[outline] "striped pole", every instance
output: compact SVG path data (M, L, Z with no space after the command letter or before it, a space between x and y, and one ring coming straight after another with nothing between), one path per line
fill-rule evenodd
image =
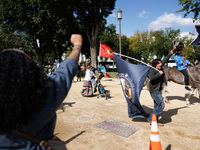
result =
M151 135L150 142L150 146L149 150L162 150L161 146L161 142L160 141L158 128L156 114L154 114L152 115L151 130Z

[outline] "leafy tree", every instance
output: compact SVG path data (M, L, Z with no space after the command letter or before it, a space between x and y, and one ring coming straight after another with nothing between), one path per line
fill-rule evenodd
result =
M59 3L55 0L42 0L38 1L32 0L14 0L16 1L8 0L0 0L0 6L1 16L0 16L2 28L8 30L13 33L18 32L26 33L26 36L32 41L31 43L41 63L43 63L44 58L45 58L47 53L52 53L55 55L52 57L60 58L63 52L70 43L69 41L71 33L73 32L76 27L74 21L73 12L72 1L60 0Z
M110 47L114 52L117 52L119 48L117 47L119 47L117 34L116 33L116 26L112 24L111 24L103 29L105 30L99 34L99 39L101 43L106 45Z
M172 47L172 45L173 41L177 40L180 33L180 30L165 29L165 30L140 32L138 30L130 39L130 48L133 53L133 57L140 60L143 59L144 62L148 62L152 60L151 59L149 56L153 56L155 55L159 58L161 58L169 53L169 51Z
M192 58L193 60L191 62L195 60L199 60L200 62L200 47L195 46L193 47L194 53L192 53Z
M184 17L188 16L191 13L195 14L194 15L193 17L194 21L199 19L198 16L199 16L200 8L200 1L198 0L179 0L179 5L181 5L184 7L180 10L176 12L185 12ZM183 52L183 56L184 55L188 57L186 58L192 62L197 59L198 61L200 57L200 48L196 46L189 46L189 43L192 41L188 39L183 40L185 41L186 46Z
M150 54L150 46L152 39L152 38L148 31L142 33L138 31L133 35L135 36L130 37L130 44L129 48L130 48L133 54L133 57L140 60L143 58L146 63Z
M106 24L102 24L101 30L103 27L103 31L102 29L99 35L99 38L102 44L104 44L108 46L115 52L119 53L119 36L120 35L116 34L116 26L113 24L111 24L107 26L104 25ZM121 50L122 50L121 52L122 54L130 56L131 54L131 53L129 49L129 38L128 38L124 35L122 35L121 38Z
M97 61L97 54L99 47L98 41L99 29L102 23L103 19L104 18L108 17L109 14L111 14L113 9L114 9L115 3L116 0L73 0L75 8L75 10L76 18L84 29L86 33L90 44L90 48L91 62L94 67L96 67Z
M5 30L0 30L0 48L1 50L11 48L19 48L19 46L21 42L21 37L16 34L18 33L8 33L3 31Z
M121 53L128 56L132 56L133 54L129 47L130 43L130 42L129 38L125 35L122 35L121 38Z
M167 55L169 52L169 51L172 47L173 40L174 41L178 39L178 35L180 34L180 30L178 29L179 30L174 30L170 28L166 28L165 30L153 31L151 31L151 34L154 39L151 44L151 50L154 55L158 56L158 58L162 58L162 57Z
M106 20L104 21L103 22L100 29L99 38L101 44L104 44L108 46L115 52L117 52L119 48L118 40L116 32L116 26L113 24L109 24L111 25L106 26ZM108 58L105 58L106 62Z
M182 55L187 57L187 59L191 62L193 62L197 57L198 56L200 56L200 54L198 54L198 47L195 51L195 47L197 46L194 46L190 45L191 41L192 40L187 37L183 37L183 38L179 40L182 41L184 43L184 47ZM196 55L196 56L194 55L195 53Z
M184 17L185 17L191 13L194 13L193 19L197 20L199 15L200 9L200 4L199 0L179 0L179 5L181 5L184 7L180 10L176 12L185 12Z
M28 38L25 33L11 32L4 29L0 27L1 31L0 29L0 51L4 49L15 48L22 49L29 55L35 55L34 51L31 51L34 49L30 46L30 42Z

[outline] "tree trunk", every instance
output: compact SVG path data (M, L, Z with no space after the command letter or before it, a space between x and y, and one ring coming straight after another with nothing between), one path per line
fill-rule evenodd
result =
M97 66L97 59L99 47L98 42L98 36L100 24L101 23L97 24L96 24L91 27L90 30L87 30L87 36L89 40L90 45L90 49L91 61L92 66L96 68Z
M92 38L90 45L90 49L91 61L92 66L96 68L97 66L97 57L98 53L97 55L98 45L98 38Z

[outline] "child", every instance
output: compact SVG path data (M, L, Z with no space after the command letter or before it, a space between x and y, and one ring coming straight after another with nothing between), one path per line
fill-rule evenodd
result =
M188 87L189 83L189 78L187 70L189 64L190 65L194 67L194 65L187 60L186 57L185 57L182 55L181 55L183 51L184 46L182 42L180 42L180 43L177 49L176 48L176 53L174 59L176 63L177 67L178 70L184 75L185 89L189 91L190 91L192 90Z
M110 94L110 90L105 90L105 89L102 84L100 84L99 89L101 92L107 95L108 95L109 92Z

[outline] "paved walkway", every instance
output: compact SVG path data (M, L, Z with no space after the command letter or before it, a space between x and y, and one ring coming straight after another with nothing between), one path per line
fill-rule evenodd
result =
M103 98L96 99L96 96L92 97L82 97L80 93L83 85L83 81L79 82L74 82L68 95L62 105L65 110L59 109L57 112L58 118L55 133L59 137L66 142L67 150L145 150L149 149L151 126L145 120L135 121L128 117L127 108L127 104L121 89L120 81L117 79L102 78L102 83L105 87L107 89L111 91L111 98L107 100ZM163 150L187 150L191 149L196 150L200 150L200 100L194 96L191 97L191 101L192 105L186 107L185 98L185 93L184 86L169 82L167 89L169 93L166 95L171 104L166 104L165 108L160 118L165 126L159 128L159 133ZM126 138L109 132L105 130L96 128L94 126L108 119L111 119L123 122L139 127L138 131ZM141 93L140 102L143 107L148 113L152 113L153 102L148 91L147 91L145 86Z

